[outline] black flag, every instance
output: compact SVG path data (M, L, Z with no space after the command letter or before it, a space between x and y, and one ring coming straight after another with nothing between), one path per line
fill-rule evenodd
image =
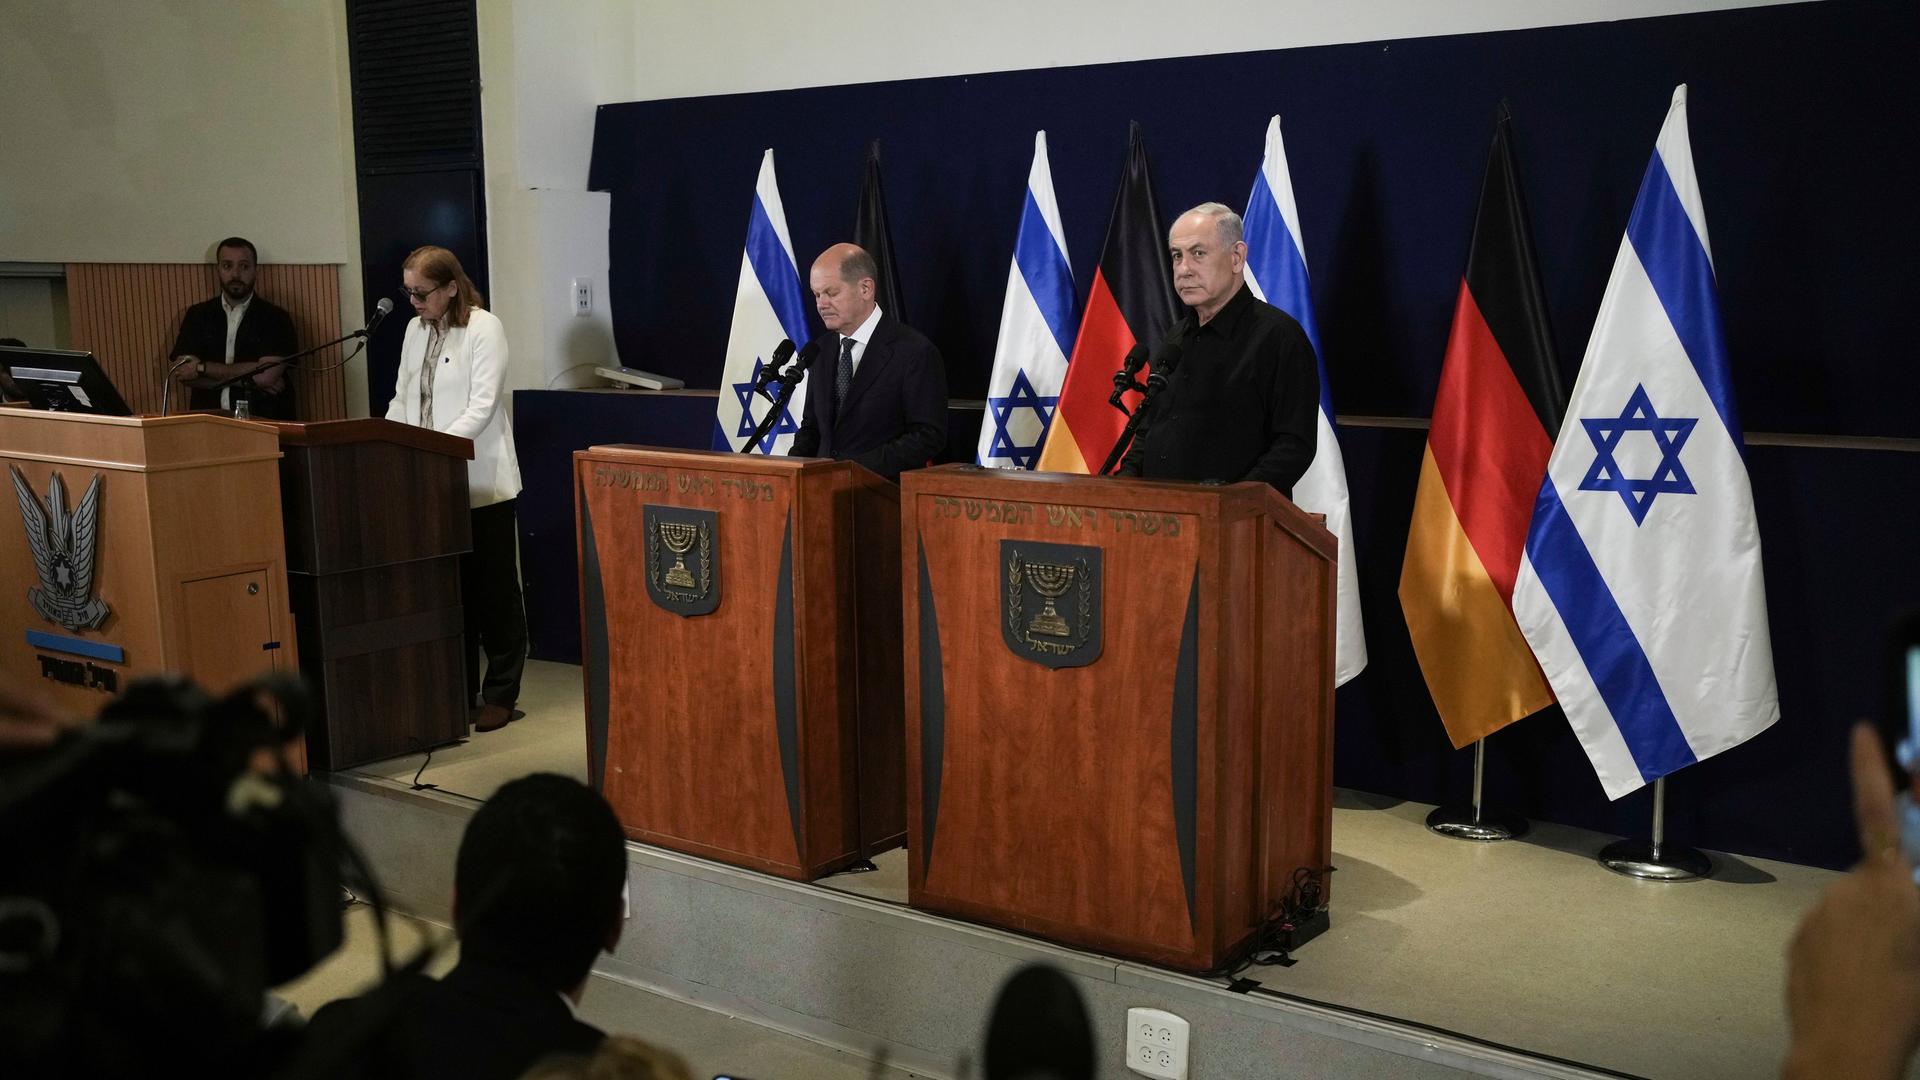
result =
M881 176L880 159L880 142L877 138L868 147L853 236L855 244L866 250L874 259L878 268L876 280L876 301L884 312L898 320L907 321L903 303L903 294L897 274Z

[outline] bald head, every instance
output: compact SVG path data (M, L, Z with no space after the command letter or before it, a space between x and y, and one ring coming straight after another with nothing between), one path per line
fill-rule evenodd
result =
M817 312L828 331L851 335L870 316L876 305L875 293L878 270L874 258L863 249L851 243L840 243L828 248L812 264L809 281Z

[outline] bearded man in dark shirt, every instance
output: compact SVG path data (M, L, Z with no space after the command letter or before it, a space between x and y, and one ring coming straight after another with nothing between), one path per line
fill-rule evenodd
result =
M1169 366L1165 358L1177 352L1179 358L1140 425L1118 473L1142 478L1266 482L1287 496L1314 458L1319 390L1317 362L1305 332L1292 317L1253 296L1244 279L1246 248L1242 219L1226 205L1207 202L1183 214L1170 229L1169 247L1176 293L1192 312L1175 323L1155 357L1164 370Z

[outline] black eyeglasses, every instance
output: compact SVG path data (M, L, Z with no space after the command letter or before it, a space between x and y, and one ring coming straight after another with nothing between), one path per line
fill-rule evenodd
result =
M401 297L420 302L425 302L432 294L445 285L416 290L403 287L399 290Z

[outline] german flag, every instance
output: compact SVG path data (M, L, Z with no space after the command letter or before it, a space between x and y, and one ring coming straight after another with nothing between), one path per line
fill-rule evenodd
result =
M881 175L881 144L878 138L870 142L864 161L863 180L859 196L853 233L853 242L868 252L875 260L878 270L875 299L884 313L903 323L908 322L895 258Z
M1158 344L1175 320L1176 303L1165 236L1160 220L1140 124L1131 123L1127 159L1077 339L1037 468L1043 471L1089 473L1104 462L1125 425L1126 417L1108 403L1114 375L1136 343ZM1138 394L1128 394L1129 409L1138 405Z
M1554 697L1512 615L1512 596L1534 505L1566 405L1524 202L1511 149L1511 119L1504 102L1499 110L1468 259L1441 373L1398 592L1415 651L1439 714L1455 747L1462 747L1555 702Z

